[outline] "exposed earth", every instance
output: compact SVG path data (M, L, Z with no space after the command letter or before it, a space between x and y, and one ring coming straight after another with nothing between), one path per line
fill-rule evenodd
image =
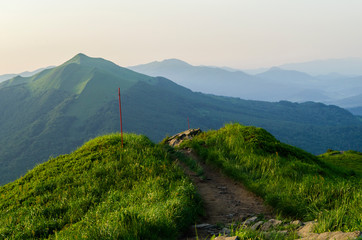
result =
M262 214L267 218L271 218L273 216L271 207L265 206L262 199L249 191L240 183L234 181L224 175L217 169L203 163L193 151L189 149L180 151L187 156L197 160L204 170L204 177L200 178L197 174L193 172L185 165L181 163L187 175L189 175L196 186L204 204L205 214L196 224L206 224L216 225L221 227L235 222L244 220L251 216ZM197 228L197 234L200 240L211 236L212 231L206 227L207 228ZM188 232L180 239L187 240L196 239L195 226L191 226Z

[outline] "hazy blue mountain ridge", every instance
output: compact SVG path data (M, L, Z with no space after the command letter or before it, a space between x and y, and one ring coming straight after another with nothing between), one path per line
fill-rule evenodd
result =
M0 75L0 83L4 81L8 80L17 76L25 77L29 77L34 75L46 69L49 69L55 67L53 66L48 66L50 67L42 68L38 69L30 72L28 71L23 72L19 74L8 74Z
M353 76L362 75L362 58L343 58L341 59L330 59L310 61L298 63L291 63L280 65L279 67L284 69L301 71L315 76L320 75L324 75L332 73L336 73L345 75L349 76Z
M278 101L279 99L275 97L276 93L285 86L252 76L241 71L231 71L215 67L199 66L193 66L182 61L174 59L169 59L161 62L152 62L152 63L129 67L129 69L152 76L162 76L170 79L180 85L188 88L193 91L224 96L237 97L245 99L255 100Z
M0 83L7 80L12 78L18 75L14 74L3 74L5 75L0 75Z
M286 100L296 102L316 101L328 104L334 104L346 108L362 106L358 96L362 91L362 77L352 77L337 73L332 73L321 76L314 76L300 71L283 69L279 67L275 67L254 75L247 74L241 71L232 71L221 68L213 67L193 66L182 61L174 59L170 59L159 62L156 62L130 67L132 70L149 75L156 76L163 76L172 80L181 85L189 88L194 91L241 98L246 99L269 101L275 101Z
M362 107L356 107L354 108L349 108L348 110L355 115L358 115L362 117Z

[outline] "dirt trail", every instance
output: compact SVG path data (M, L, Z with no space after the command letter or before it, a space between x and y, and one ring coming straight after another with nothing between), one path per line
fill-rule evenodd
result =
M272 210L263 204L263 200L249 191L240 183L234 181L224 175L218 170L204 164L192 150L182 150L182 153L198 161L204 170L205 180L200 179L196 174L183 165L185 171L190 177L196 186L203 200L205 209L205 217L199 220L197 224L203 223L224 225L245 219L250 216L254 216L258 214L263 214L267 218L272 217ZM194 239L195 233L194 234L195 226L193 226L187 234L180 239ZM199 230L198 228L198 235L200 239L204 239L208 235L207 231Z

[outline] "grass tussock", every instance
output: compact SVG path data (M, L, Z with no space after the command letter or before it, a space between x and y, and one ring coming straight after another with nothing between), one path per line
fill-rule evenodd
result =
M151 239L176 239L180 231L194 221L199 208L199 201L195 192L195 188L182 172L170 159L168 154L161 146L153 144L147 137L129 134L125 135L124 148L121 148L120 135L115 134L96 138L90 141L71 154L60 156L38 166L16 181L0 187L0 239Z
M351 150L345 151L337 151L331 150L329 149L326 153L319 155L320 159L321 159L326 162L336 166L341 169L341 168L345 170L345 171L349 171L351 175L356 174L362 176L362 153L360 152L355 151Z
M333 231L337 230L346 231L362 230L362 177L339 168L317 157L302 150L280 142L267 132L260 128L242 126L238 124L228 124L222 129L215 131L209 131L197 136L191 141L185 142L183 146L192 147L207 162L220 168L228 175L242 182L251 190L259 195L280 213L285 216L289 216L306 221L318 219L317 232Z

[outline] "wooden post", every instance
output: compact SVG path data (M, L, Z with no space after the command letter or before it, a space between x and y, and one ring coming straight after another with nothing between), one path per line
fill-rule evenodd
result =
M123 149L123 133L122 122L122 118L121 105L121 101L120 88L118 88L119 104L120 120L121 136L121 146Z

